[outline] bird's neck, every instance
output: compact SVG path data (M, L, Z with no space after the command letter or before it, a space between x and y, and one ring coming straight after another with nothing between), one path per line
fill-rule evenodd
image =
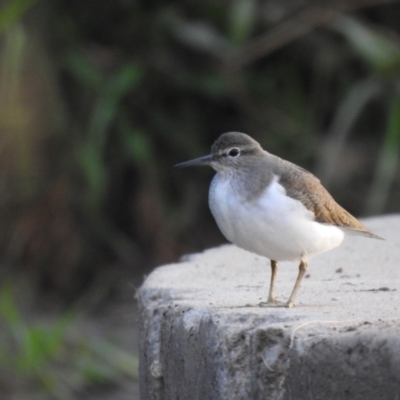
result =
M247 202L253 202L258 200L260 196L264 193L269 184L273 181L274 175L265 160L255 160L255 162L247 163L239 168L223 170L217 173L217 178L219 182L229 184L235 192Z

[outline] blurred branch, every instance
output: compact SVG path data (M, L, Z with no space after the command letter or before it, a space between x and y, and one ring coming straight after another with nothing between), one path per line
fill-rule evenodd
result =
M389 36L381 27L368 25L349 17L341 16L335 19L332 27L345 36L348 41L357 52L383 77L397 75L400 62L400 38L392 29Z
M228 67L235 69L239 69L269 54L290 43L319 26L328 24L337 16L341 13L347 13L357 9L395 2L397 0L361 0L357 1L348 1L332 2L330 7L312 6L300 12L259 37L235 51L227 60Z
M316 169L316 173L328 188L331 183L338 160L347 139L356 120L361 114L367 103L383 91L382 84L375 79L367 79L355 84L349 91L346 98L341 103L333 121L331 128L323 146L319 159L318 165Z

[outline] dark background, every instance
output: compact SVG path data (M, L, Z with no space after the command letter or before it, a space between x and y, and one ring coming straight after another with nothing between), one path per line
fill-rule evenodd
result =
M270 152L305 167L316 174L340 204L357 216L400 212L399 150L400 144L400 4L396 1L366 1L196 0L177 1L13 0L0 2L0 332L0 399L137 398L137 380L134 293L145 275L158 265L177 261L181 255L224 243L207 207L207 190L213 171L207 169L173 170L173 164L208 153L214 140L224 131L241 131L250 134Z

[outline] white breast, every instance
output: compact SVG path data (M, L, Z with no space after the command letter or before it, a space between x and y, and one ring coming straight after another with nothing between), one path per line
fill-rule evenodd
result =
M240 195L240 189L235 179L228 177L222 177L217 174L211 183L209 195L209 205L212 213L221 231L229 241L244 249L277 261L294 261L311 255L329 250L339 245L345 236L341 229L331 225L316 222L313 213L307 209L301 202L287 196L285 190L276 176L262 195L253 202L245 200L245 197Z

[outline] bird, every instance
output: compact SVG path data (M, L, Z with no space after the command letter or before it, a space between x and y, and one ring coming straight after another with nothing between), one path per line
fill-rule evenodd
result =
M210 184L208 201L211 212L220 230L227 240L243 249L270 259L271 275L267 301L259 304L265 306L277 306L294 307L299 288L307 270L309 258L313 255L330 250L340 245L346 235L359 235L376 239L383 239L371 231L337 203L323 186L318 178L305 169L270 153L263 149L259 143L247 134L239 132L228 132L219 136L212 146L211 154L174 165L178 167L211 166L216 172ZM287 303L279 303L275 296L275 285L279 261L299 262L298 276Z

